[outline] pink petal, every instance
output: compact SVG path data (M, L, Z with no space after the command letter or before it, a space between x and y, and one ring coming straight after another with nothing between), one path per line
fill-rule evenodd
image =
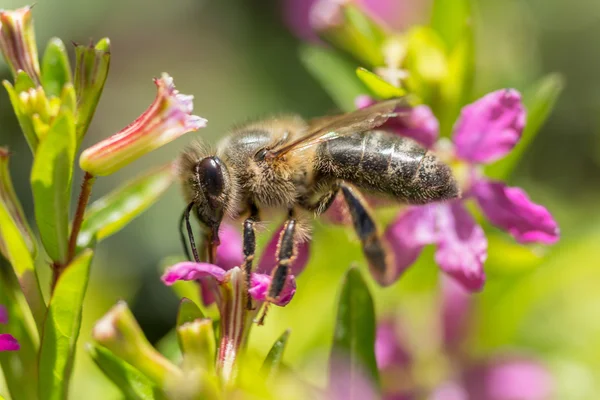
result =
M436 217L435 206L416 206L409 208L399 216L393 224L389 226L385 233L385 238L391 246L395 257L396 269L397 276L400 276L408 267L414 263L425 245L435 243L437 238L436 229Z
M522 189L515 187L508 187L503 182L478 180L473 186L472 190L481 208L492 223L506 230L518 241L522 243L540 242L547 244L555 243L559 238L559 229L551 214L543 206L533 203Z
M552 376L544 366L534 360L520 359L505 359L491 362L486 366L482 366L469 372L466 377L467 387L471 398L486 400L512 400L516 399L531 400L544 400L553 398L554 385Z
M265 274L253 273L251 276L251 286L249 290L250 295L257 301L265 301L267 297L267 293L271 280L271 276ZM289 275L283 290L279 297L278 301L273 304L280 306L286 306L292 299L296 290L296 283L293 275Z
M457 281L449 277L442 277L441 281L443 301L442 306L442 318L444 337L447 349L452 349L456 348L464 337L468 327L467 324L471 310L471 294Z
M401 116L388 120L383 127L402 136L410 138L416 141L427 148L431 148L436 141L439 135L439 122L429 107L425 105L421 105L411 108L403 108L398 110ZM355 98L355 104L357 108L364 108L372 105L376 103L374 99L366 95L362 95Z
M473 103L464 107L454 129L453 139L456 149L457 156L464 160L476 163L490 163L503 157L516 145L520 138L525 124L525 117L526 113L519 92L513 89L504 89L490 93Z
M281 226L273 235L271 239L265 248L259 262L257 272L268 274L270 274L277 265L276 255L279 239L283 226ZM296 250L297 254L291 265L291 273L296 276L300 274L307 264L309 257L309 241L298 243Z
M7 351L16 351L20 349L20 346L16 338L9 334L0 334L0 352Z
M408 366L410 359L408 352L401 340L393 322L391 321L382 321L377 326L375 348L375 353L377 364L380 369Z
M0 324L4 324L8 323L8 313L6 309L3 305L0 305Z
M431 400L467 400L471 399L469 395L465 389L459 384L455 382L446 382L436 387L431 395L428 399Z
M216 256L216 264L224 270L227 271L237 266L243 267L244 262L242 238L240 233L233 227L231 225L223 224L219 231L220 244L217 249Z
M485 276L482 265L487 257L487 240L482 228L478 225L464 207L460 201L436 205L439 240L435 257L436 261L445 272L459 281L467 290L476 291L481 289L485 281Z
M284 20L288 27L295 35L304 40L315 42L318 41L318 37L309 23L309 15L312 7L316 0L284 0L283 9L283 14Z
M204 277L213 277L222 283L225 277L226 271L215 265L207 263L181 262L171 267L163 274L162 279L165 284L169 286L180 280L186 281L195 280L199 280Z

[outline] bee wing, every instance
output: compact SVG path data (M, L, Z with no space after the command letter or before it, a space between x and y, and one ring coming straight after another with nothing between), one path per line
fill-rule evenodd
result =
M399 116L402 112L401 108L410 107L406 98L399 98L380 102L368 107L340 115L317 118L309 121L309 127L306 134L293 142L283 145L279 148L273 149L273 155L277 157L294 150L300 150L342 136L356 132L362 132L382 126L389 118Z

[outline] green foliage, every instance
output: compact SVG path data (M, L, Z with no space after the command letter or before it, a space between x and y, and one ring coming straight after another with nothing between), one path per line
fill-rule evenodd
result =
M68 226L72 176L76 148L75 127L72 113L66 110L57 117L36 152L31 174L31 181L35 207L36 219L42 242L47 253L54 262L66 262L68 247L68 238L69 230Z
M341 373L335 370L340 367L335 362L348 356L348 373L350 374L345 381L350 384L360 382L365 371L375 384L379 384L379 373L376 362L374 350L376 321L373 300L366 284L359 271L355 268L351 268L345 276L339 301L332 350L332 374Z
M40 352L39 369L40 378L39 399L62 399L67 396L75 353L75 347L79 334L82 315L82 305L87 287L93 253L92 249L88 249L71 262L58 280L50 302L43 332Z
M72 83L72 76L71 69L67 52L63 42L58 38L51 38L46 48L42 61L42 69L41 76L42 84L48 96L60 97L63 87L68 83Z
M164 398L159 392L154 383L138 370L113 354L113 353L101 346L90 344L87 348L88 353L96 364L109 379L119 388L125 399L132 400L155 400Z
M372 94L379 99L387 99L405 96L406 91L398 87L392 85L379 76L363 68L356 69L356 74L361 81L367 86Z
M283 354L285 350L290 334L290 330L286 330L277 340L273 345L269 351L263 363L260 371L262 375L266 377L266 379L274 379L278 372L282 364L283 358Z
M462 39L466 30L472 30L472 11L471 0L434 0L432 9L431 20L431 26L445 42L448 49L454 49Z
M91 204L86 213L77 242L78 249L86 248L95 241L101 241L117 232L142 213L158 200L170 186L173 181L172 165L168 164L152 171L127 183Z

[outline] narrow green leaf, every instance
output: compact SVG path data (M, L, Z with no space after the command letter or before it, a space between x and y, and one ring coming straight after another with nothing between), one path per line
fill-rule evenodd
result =
M486 167L486 175L492 178L499 179L507 178L512 172L530 144L539 132L544 123L550 114L564 86L563 78L558 74L548 74L537 82L528 90L523 94L523 100L527 113L527 119L525 127L520 140L516 147L505 157L498 161Z
M265 379L271 379L275 377L278 372L280 367L282 363L284 350L285 350L290 333L290 330L286 330L276 341L271 348L265 359L261 368L261 374L267 378Z
M31 254L23 237L18 227L9 212L4 203L0 201L0 235L3 241L7 255L8 260L12 266L21 288L40 332L46 311L46 306L41 291L37 274Z
M300 60L308 70L340 108L345 111L350 111L355 109L354 99L357 95L366 94L370 91L355 75L355 64L350 61L343 56L332 50L310 45L305 45L300 48Z
M80 143L90 124L104 87L105 82L108 74L110 63L110 43L108 39L104 38L99 41L96 46L90 45L89 46L81 45L76 45L76 59L75 78L74 82L77 96L77 100L78 110L76 115L77 131L77 142Z
M50 303L42 337L39 364L39 376L40 380L39 393L39 398L43 400L57 400L66 398L68 393L70 379L81 322L83 301L86 293L93 253L92 249L87 249L68 265L58 280Z
M439 36L444 39L448 49L452 50L459 41L466 27L472 23L471 20L472 8L469 0L434 0L431 18L431 27L438 32Z
M380 99L387 99L399 97L406 95L406 91L392 85L376 74L363 68L356 68L356 74L361 81L366 85L374 96Z
M87 211L78 237L77 244L79 249L86 248L93 242L94 238L99 241L117 232L157 201L160 197L170 186L174 178L171 163L152 171L127 183L121 187L94 202Z
M16 92L19 93L23 92L36 87L36 85L33 81L29 76L28 74L23 71L19 71L16 78L14 87Z
M349 382L359 382L369 377L375 385L379 386L379 376L374 352L376 321L373 301L368 288L359 271L355 268L351 268L347 273L342 284L342 289L339 301L334 334L330 368L332 374L340 374L339 367L339 357L347 357L350 364L346 371L349 375L344 381ZM360 375L368 373L367 377Z
M35 208L36 221L44 247L52 260L56 262L65 262L67 257L68 239L68 216L69 210L73 169L76 148L75 129L73 115L67 111L63 111L53 122L45 138L40 144L36 153L31 173L31 182Z
M22 106L19 96L19 91L8 81L4 79L3 84L8 94L11 104L23 133L32 153L36 151L39 141L30 115L27 114ZM26 74L23 75L33 84ZM19 81L18 77L15 86ZM19 84L19 89L22 87Z
M50 39L45 51L42 61L42 68L41 75L42 85L47 95L50 96L60 97L63 87L68 83L72 82L72 75L68 55L64 44L60 39L55 37Z
M92 359L107 377L119 388L126 399L133 400L152 400L162 398L157 396L159 391L155 384L137 369L116 356L106 348L97 345L87 344L87 350Z
M193 301L189 299L184 297L180 301L178 313L177 318L177 326L180 326L188 322L192 322L198 319L204 318L204 315L200 309Z

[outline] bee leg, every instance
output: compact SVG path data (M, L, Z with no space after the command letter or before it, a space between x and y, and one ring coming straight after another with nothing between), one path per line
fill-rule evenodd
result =
M341 189L349 210L353 223L354 228L362 244L363 252L367 260L372 274L381 286L386 286L394 282L395 275L393 269L394 265L392 255L379 233L375 222L371 214L366 201L355 188L345 184L341 184Z
M291 211L290 215L284 226L279 241L277 249L277 257L278 263L271 275L271 282L267 290L266 303L261 317L258 322L259 326L263 324L267 313L269 304L277 301L284 288L291 270L291 264L296 256L297 249L296 248L295 238L297 220L293 218L293 214Z
M250 216L244 221L243 234L244 269L247 287L249 290L250 286L251 275L256 245L255 228L255 224L259 219L259 210L254 204L250 204ZM248 291L247 293L247 309L252 311L253 307L252 300Z
M187 245L188 239L192 250L193 258L195 262L200 262L199 254L197 250L194 236L190 221L190 213L194 205L194 202L190 202L182 214L180 221L180 239L184 249L184 251L188 260L192 259ZM188 236L186 240L185 233L183 227L185 223Z
M333 203L335 199L340 187L337 182L331 189L315 202L313 203L306 201L301 202L301 206L307 210L313 212L317 215L321 214L328 210Z

